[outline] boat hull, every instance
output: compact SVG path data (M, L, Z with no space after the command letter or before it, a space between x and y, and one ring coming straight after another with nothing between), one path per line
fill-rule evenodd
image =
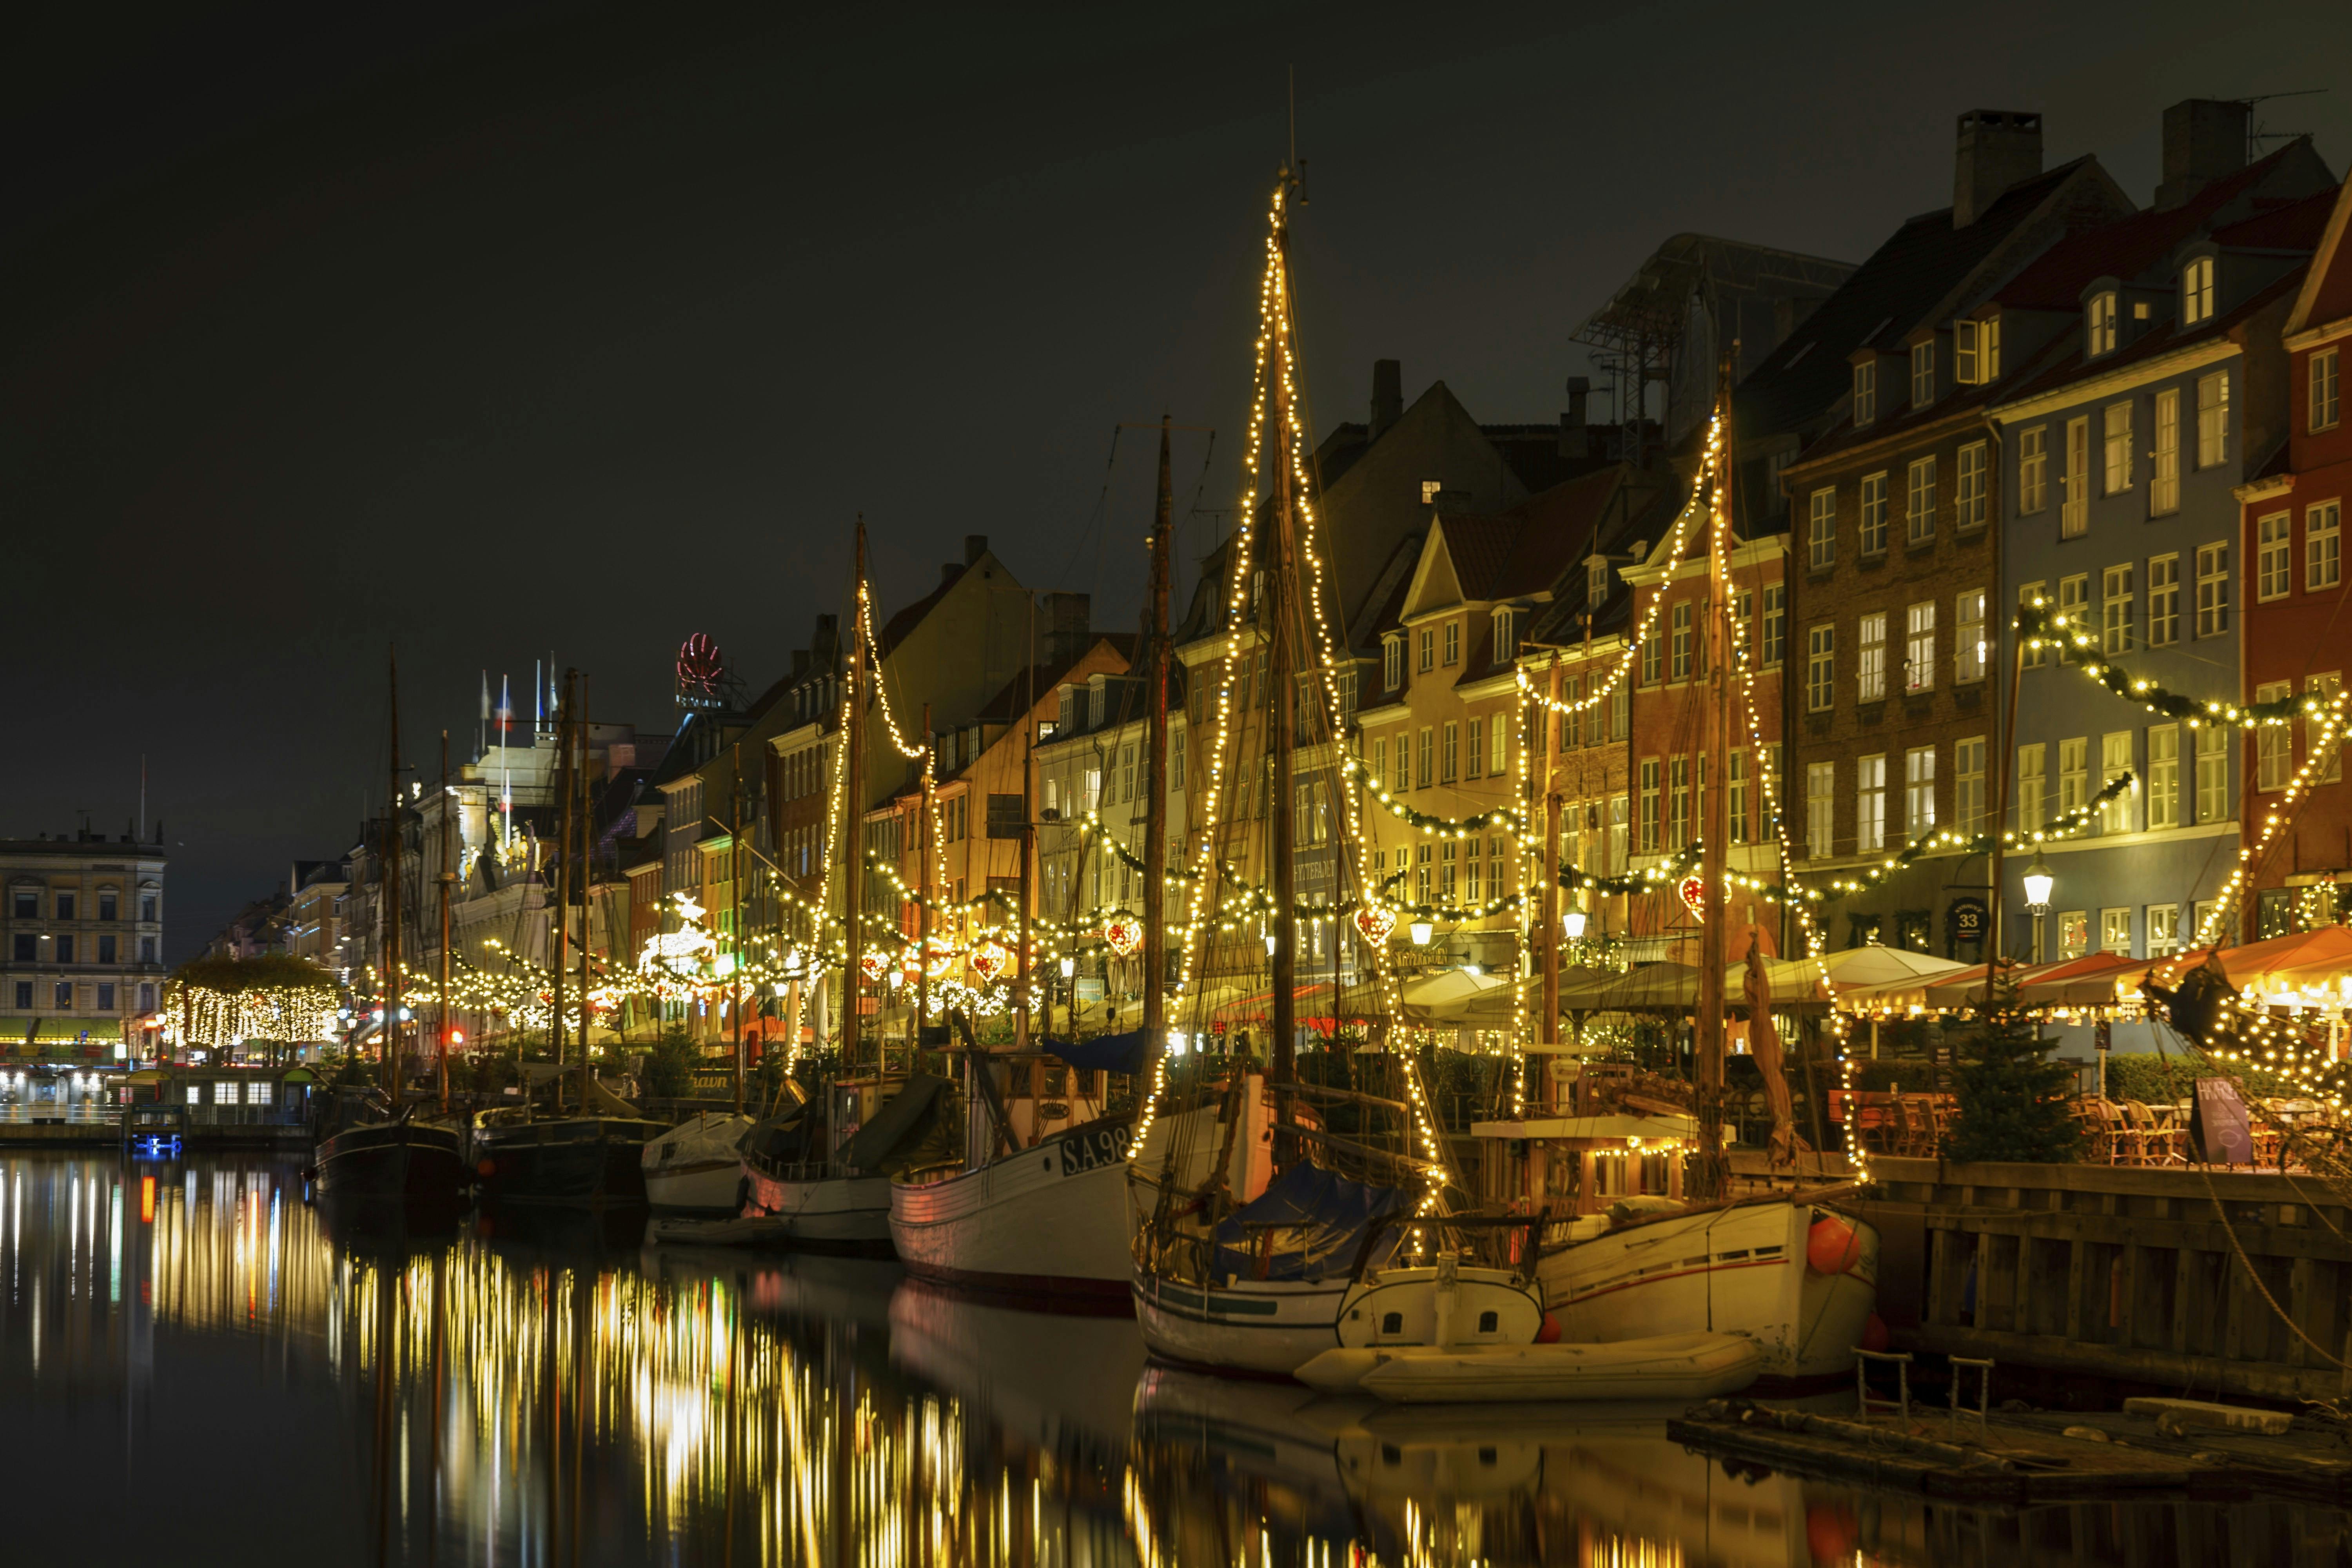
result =
M1304 1363L1340 1343L1337 1323L1350 1284L1345 1279L1304 1282L1237 1280L1225 1287L1181 1283L1150 1273L1136 1273L1131 1281L1132 1306L1148 1349L1159 1359L1210 1370L1288 1379Z
M545 1120L476 1130L474 1152L484 1197L493 1202L636 1204L646 1201L646 1188L641 1163L643 1144L657 1129L652 1123L589 1117Z
M1422 1404L1579 1401L1702 1400L1738 1392L1756 1381L1763 1360L1757 1345L1740 1336L1700 1333L1595 1344L1512 1345L1472 1349L1419 1347L1380 1352L1355 1386L1388 1403Z
M749 1184L749 1212L775 1217L783 1223L783 1239L794 1244L887 1250L890 1245L890 1180L882 1176L792 1178L772 1174L747 1162L740 1169Z
M738 1159L644 1172L646 1200L656 1213L688 1217L719 1218L740 1214L745 1197L741 1163Z
M319 1143L315 1158L320 1193L334 1199L369 1199L407 1202L458 1199L469 1179L457 1129L442 1123L399 1121L346 1127Z
M1128 1227L1124 1128L1085 1129L984 1166L929 1183L893 1183L889 1196L889 1237L910 1274L959 1287L1127 1310L1133 1270Z
M1614 1342L1695 1332L1733 1332L1754 1340L1761 1355L1760 1374L1775 1381L1851 1376L1854 1352L1875 1306L1876 1231L1860 1221L1801 1204L1769 1202L1666 1218L1603 1234L1543 1258L1537 1272L1563 1342ZM1833 1218L1853 1228L1858 1245L1852 1267L1832 1274L1813 1269L1806 1257L1811 1227L1820 1218Z

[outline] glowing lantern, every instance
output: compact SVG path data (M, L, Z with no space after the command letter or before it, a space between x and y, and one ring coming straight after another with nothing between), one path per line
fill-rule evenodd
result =
M1375 947L1384 945L1397 924L1397 914L1385 905L1367 904L1356 912L1354 921L1358 930L1367 942Z
M1706 886L1703 878L1695 873L1683 878L1678 884L1678 891L1683 900L1694 915L1703 919L1706 916Z
M859 971L868 982L878 982L887 967L887 955L878 949L869 949L859 959Z
M975 946L968 955L968 963L972 972L983 984L992 983L1003 973L1011 960L1011 954L1003 945L987 940Z
M936 936L929 939L925 970L929 979L936 982L945 980L951 972L958 955L957 951L951 942Z
M1129 956L1141 945L1145 933L1143 923L1132 916L1122 914L1108 919L1104 929L1105 942L1116 956L1123 959Z

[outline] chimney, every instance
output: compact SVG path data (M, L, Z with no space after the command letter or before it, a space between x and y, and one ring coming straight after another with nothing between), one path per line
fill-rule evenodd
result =
M988 549L988 537L983 534L967 534L964 541L964 564L968 566L977 563Z
M1588 413L1590 378L1579 375L1568 378L1566 384L1569 405L1560 420L1559 456L1566 459L1582 459L1589 456Z
M2042 118L2039 113L1978 109L1962 113L1958 121L1952 221L1954 228L1965 228L1980 217L2009 187L2042 172Z
M967 568L963 563L952 562L942 563L942 586L952 584Z
M1041 661L1055 665L1077 657L1090 638L1090 595L1055 590L1039 595L1040 633L1044 643L1039 654Z
M807 648L793 651L792 663L791 679L797 680L805 675L811 661L811 653Z
M1401 418L1403 407L1402 394L1401 362L1393 359L1376 360L1374 366L1369 436L1374 440Z
M2186 204L2209 182L2244 168L2251 106L2245 102L2192 99L2168 107L2162 116L2162 180L2156 192L2154 205L2158 209L2172 209Z

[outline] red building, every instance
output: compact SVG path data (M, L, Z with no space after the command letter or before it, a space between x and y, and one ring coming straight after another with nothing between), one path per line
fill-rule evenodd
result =
M2347 610L2342 529L2345 498L2352 495L2352 427L2344 420L2342 363L2352 353L2352 247L2346 245L2347 220L2352 220L2352 181L2337 195L2319 246L2283 331L2288 356L2286 442L2257 478L2238 488L2247 592L2242 621L2243 699L2252 701L2336 689L2352 664L2352 611ZM2268 816L2284 818L2252 864L2251 890L2241 897L2242 937L2248 940L2337 921L2352 875L2352 791L2346 787L2340 756L2315 772L2309 796L2290 809L2282 805L2294 771L2309 760L2318 724L2308 721L2286 729L2256 731L2245 752L2243 842L2257 846Z

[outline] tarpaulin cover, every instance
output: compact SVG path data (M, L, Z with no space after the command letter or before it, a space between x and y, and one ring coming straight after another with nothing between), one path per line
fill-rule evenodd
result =
M812 1114L810 1102L794 1105L777 1116L759 1121L745 1137L744 1148L777 1165L806 1164L824 1158L824 1152L816 1135L823 1126L821 1118Z
M1218 1273L1258 1279L1258 1251L1270 1233L1272 1241L1264 1278L1279 1280L1314 1279L1347 1274L1354 1266L1367 1232L1379 1221L1409 1206L1401 1189L1355 1183L1312 1165L1300 1164L1282 1173L1256 1199L1236 1210L1216 1227ZM1370 1262L1376 1265L1398 1239L1392 1233L1376 1246Z
M929 1130L930 1115L939 1095L950 1086L946 1079L928 1074L912 1074L896 1095L882 1106L846 1144L842 1152L845 1163L854 1169L869 1172L884 1172L901 1147L919 1142Z
M1100 1070L1132 1075L1143 1073L1149 1062L1145 1032L1140 1029L1079 1041L1045 1039L1039 1042L1045 1049L1073 1067L1085 1070Z

